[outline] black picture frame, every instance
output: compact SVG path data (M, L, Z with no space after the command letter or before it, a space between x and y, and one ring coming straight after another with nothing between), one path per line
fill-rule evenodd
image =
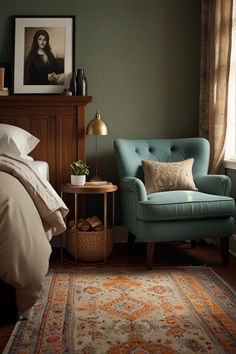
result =
M13 94L59 94L63 93L64 89L69 87L70 78L74 69L75 43L75 16L14 16L14 32L13 89Z

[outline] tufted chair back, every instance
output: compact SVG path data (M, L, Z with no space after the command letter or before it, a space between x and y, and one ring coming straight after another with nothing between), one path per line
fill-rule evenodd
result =
M141 164L141 160L149 160L163 162L175 162L184 160L190 158L194 158L193 173L193 178L195 179L201 175L207 174L209 163L209 143L206 139L200 138L184 138L182 139L146 139L139 140L117 139L115 140L114 145L115 154L117 158L117 163L119 178L122 178L126 176L131 176L139 178L143 181L143 172Z

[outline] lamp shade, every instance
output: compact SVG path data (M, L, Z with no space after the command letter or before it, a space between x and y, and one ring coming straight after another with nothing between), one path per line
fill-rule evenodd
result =
M98 111L96 111L95 118L91 120L87 126L86 133L89 135L99 135L97 136L104 135L108 135L108 129L106 124L102 119Z

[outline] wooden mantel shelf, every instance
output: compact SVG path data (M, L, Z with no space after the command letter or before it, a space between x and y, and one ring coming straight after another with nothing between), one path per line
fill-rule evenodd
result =
M80 105L84 106L88 104L88 103L92 101L92 96L74 96L54 95L15 95L11 96L0 96L0 106L5 105L14 104L19 105L23 105L25 106L27 101L27 105L36 105L40 104L49 105L70 105L68 106L75 105Z
M0 123L10 124L21 127L40 139L40 142L30 154L35 160L40 160L47 161L49 165L49 169L50 181L59 194L61 185L68 182L68 166L70 162L79 159L86 160L85 141L85 106L92 101L92 96L74 96L52 95L14 95L12 96L0 96Z

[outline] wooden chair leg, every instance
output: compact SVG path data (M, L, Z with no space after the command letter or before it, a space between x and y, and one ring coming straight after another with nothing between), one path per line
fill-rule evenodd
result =
M147 270L151 270L152 268L153 263L154 249L155 242L151 241L147 241L146 244L146 263L147 261L146 268Z
M221 237L220 240L220 246L221 250L222 262L224 264L228 264L229 262L229 237Z

